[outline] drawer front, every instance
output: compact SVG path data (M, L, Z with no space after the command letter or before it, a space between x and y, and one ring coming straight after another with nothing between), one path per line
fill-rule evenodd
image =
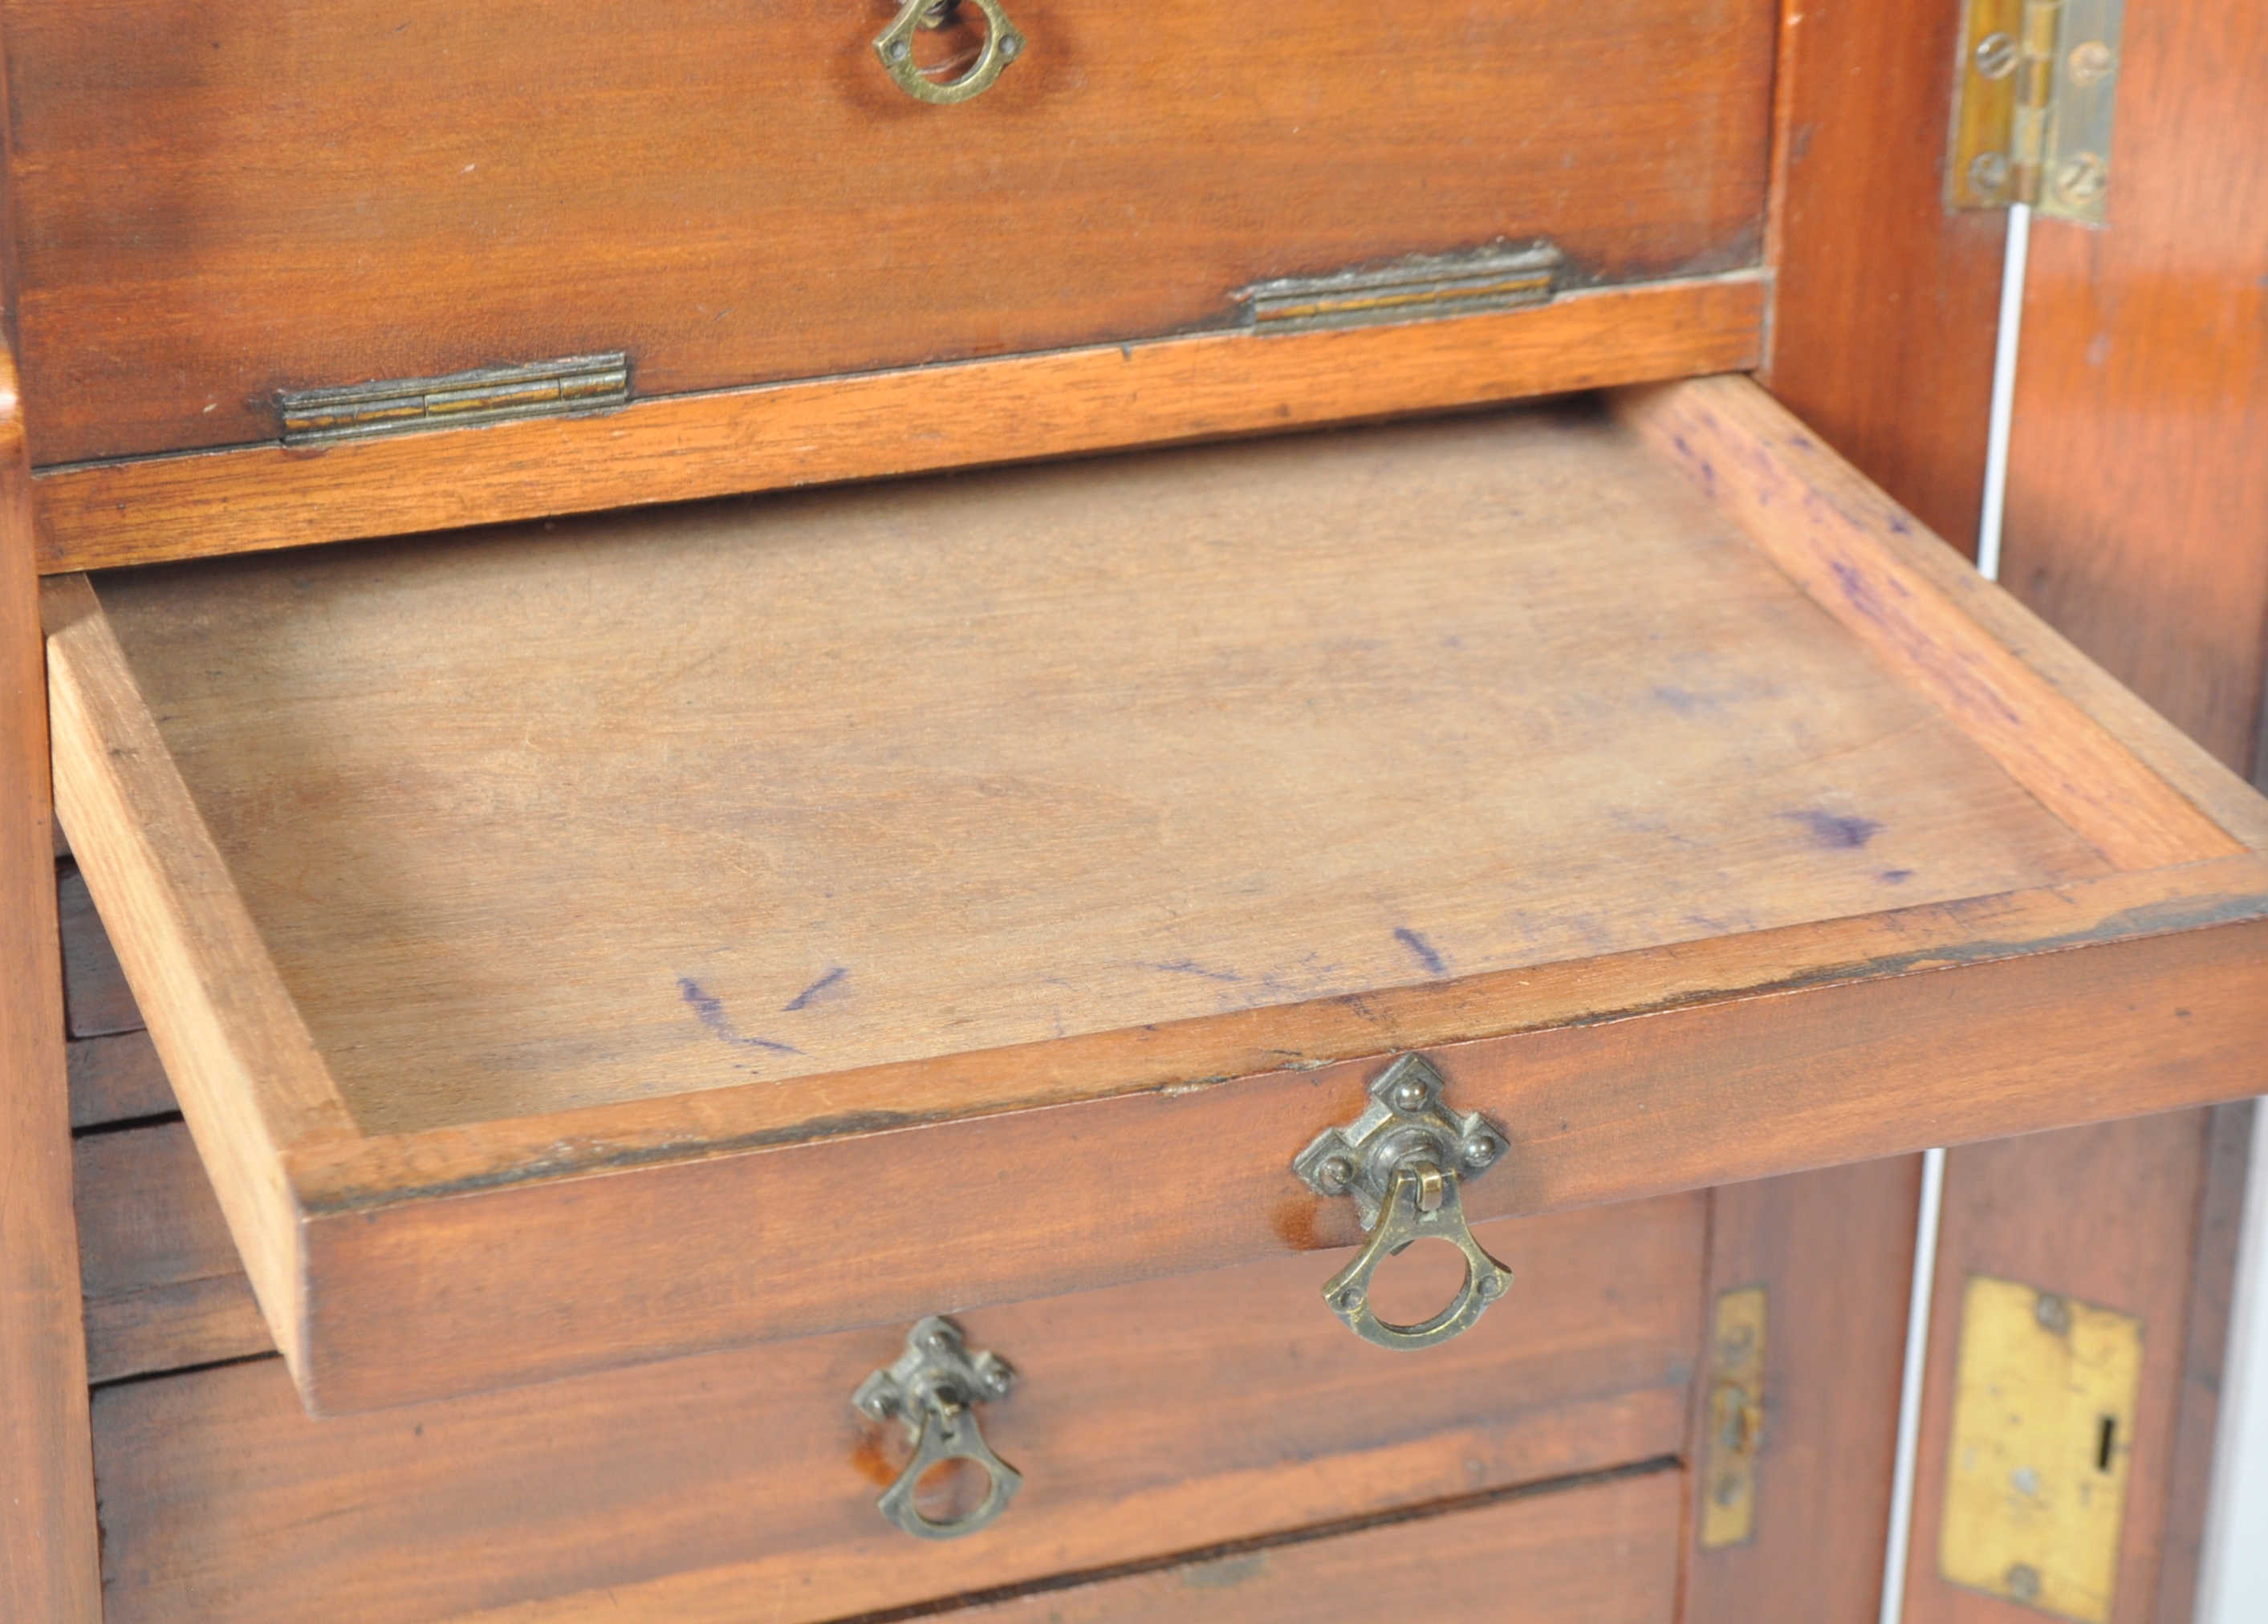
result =
M1764 221L1775 7L1767 0L1171 0L1133 10L1103 0L1007 0L1028 49L982 98L954 107L921 105L892 84L873 48L897 0L710 0L662 6L622 0L288 0L277 6L188 5L179 0L12 0L0 9L8 40L23 358L34 461L45 465L276 438L278 392L622 350L639 396L1125 339L1234 323L1247 283L1507 239L1555 241L1573 285L1654 278L1752 264Z
M949 1544L917 1541L887 1525L874 1503L905 1459L900 1434L864 1425L848 1402L859 1379L897 1351L902 1327L879 1327L461 1400L317 1422L304 1415L281 1361L268 1358L99 1388L93 1407L109 1620L295 1620L344 1612L364 1624L409 1624L531 1605L513 1619L818 1620L1271 1539L1521 1486L1547 1484L1678 1455L1697 1341L1706 1198L1692 1195L1484 1226L1483 1238L1518 1272L1515 1296L1467 1337L1417 1357L1360 1343L1325 1310L1317 1289L1336 1261L1315 1255L961 1315L973 1346L998 1350L1019 1370L1015 1390L979 1413L988 1441L1024 1478L1023 1491L993 1526ZM1675 1490L1663 1484L1646 1495L1646 1594L1667 1596L1678 1524ZM119 1253L151 1228L114 1216L81 1224L112 1281L138 1273ZM82 1209L135 1207L142 1183L113 1157L80 1191ZM1196 1573L1191 1585L1244 1584L1314 1560L1313 1552ZM212 1356L194 1300L178 1304L193 1356ZM1454 1277L1426 1278L1421 1247L1408 1285L1447 1297ZM144 1275L188 1266L158 1259Z
M1421 1619L1426 1624L1661 1624L1673 1619L1681 1472L1659 1471L1511 1498L1467 1510L1314 1539L1241 1552L1088 1584L1047 1589L950 1613L952 1624L1366 1624L1383 1617Z

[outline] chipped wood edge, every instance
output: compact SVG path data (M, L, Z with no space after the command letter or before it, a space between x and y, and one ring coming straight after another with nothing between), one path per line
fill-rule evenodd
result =
M1754 366L1762 343L1765 286L1756 271L1572 292L1540 307L1443 320L1285 335L1237 330L639 400L615 413L343 443L316 453L269 445L41 471L33 480L41 571L54 573L547 517L565 513L1315 426Z
M2134 701L2117 702L2110 678L2085 679L2086 661L1985 582L1954 586L1955 555L1749 378L1721 377L1619 393L1616 414L1647 445L1710 496L1802 590L1992 755L2013 778L2115 866L2132 872L2157 869L2257 849L2268 828L2268 808L2229 775L2205 771L2202 754L2175 746L2171 728ZM2150 760L2131 746L2146 740Z
M81 575L44 582L40 606L48 643L50 727L57 809L111 935L243 1258L272 1335L297 1370L306 1349L304 1245L299 1206L285 1178L284 1152L302 1142L355 1137L356 1128L151 716L91 584Z

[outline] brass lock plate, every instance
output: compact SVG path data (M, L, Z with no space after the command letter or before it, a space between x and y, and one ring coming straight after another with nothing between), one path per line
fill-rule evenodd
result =
M1711 1370L1702 1452L1703 1481L1700 1543L1705 1551L1743 1544L1755 1537L1756 1459L1764 1429L1764 1363L1768 1310L1766 1288L1753 1286L1723 1291L1716 1299L1712 1332Z
M2084 1304L2024 1283L1977 1275L1965 1288L1947 1487L1940 1535L1940 1571L1948 1581L2082 1624L2109 1624L2114 1600L2136 1410L2143 1364L2142 1322L2136 1317Z

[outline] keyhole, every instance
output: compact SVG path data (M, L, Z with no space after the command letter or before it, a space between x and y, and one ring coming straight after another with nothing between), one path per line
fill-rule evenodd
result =
M2106 1474L2110 1472L2117 1423L2115 1417L2105 1415L2100 1421L2096 1464L2098 1471Z

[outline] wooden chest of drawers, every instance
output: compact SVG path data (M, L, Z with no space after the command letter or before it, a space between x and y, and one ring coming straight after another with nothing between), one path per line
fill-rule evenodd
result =
M1766 390L1933 342L1926 317L1859 312L1874 177L1820 165L1864 127L1846 65L1880 59L1865 99L1940 129L1958 18L1852 0L1815 18L1752 0L1300 7L1178 0L1138 17L1077 0L877 5L112 5L0 0L9 79L10 584L11 898L27 964L55 956L46 763L63 834L64 992L8 993L29 1172L11 1190L6 1372L76 1397L11 1419L7 1446L54 1502L11 1554L9 1600L25 1618L418 1620L1356 1618L1423 1596L1442 1620L1858 1616L1879 1577L1918 1150L2240 1097L2268 1010L2268 805L1967 566ZM1976 246L1927 194L1947 265Z

